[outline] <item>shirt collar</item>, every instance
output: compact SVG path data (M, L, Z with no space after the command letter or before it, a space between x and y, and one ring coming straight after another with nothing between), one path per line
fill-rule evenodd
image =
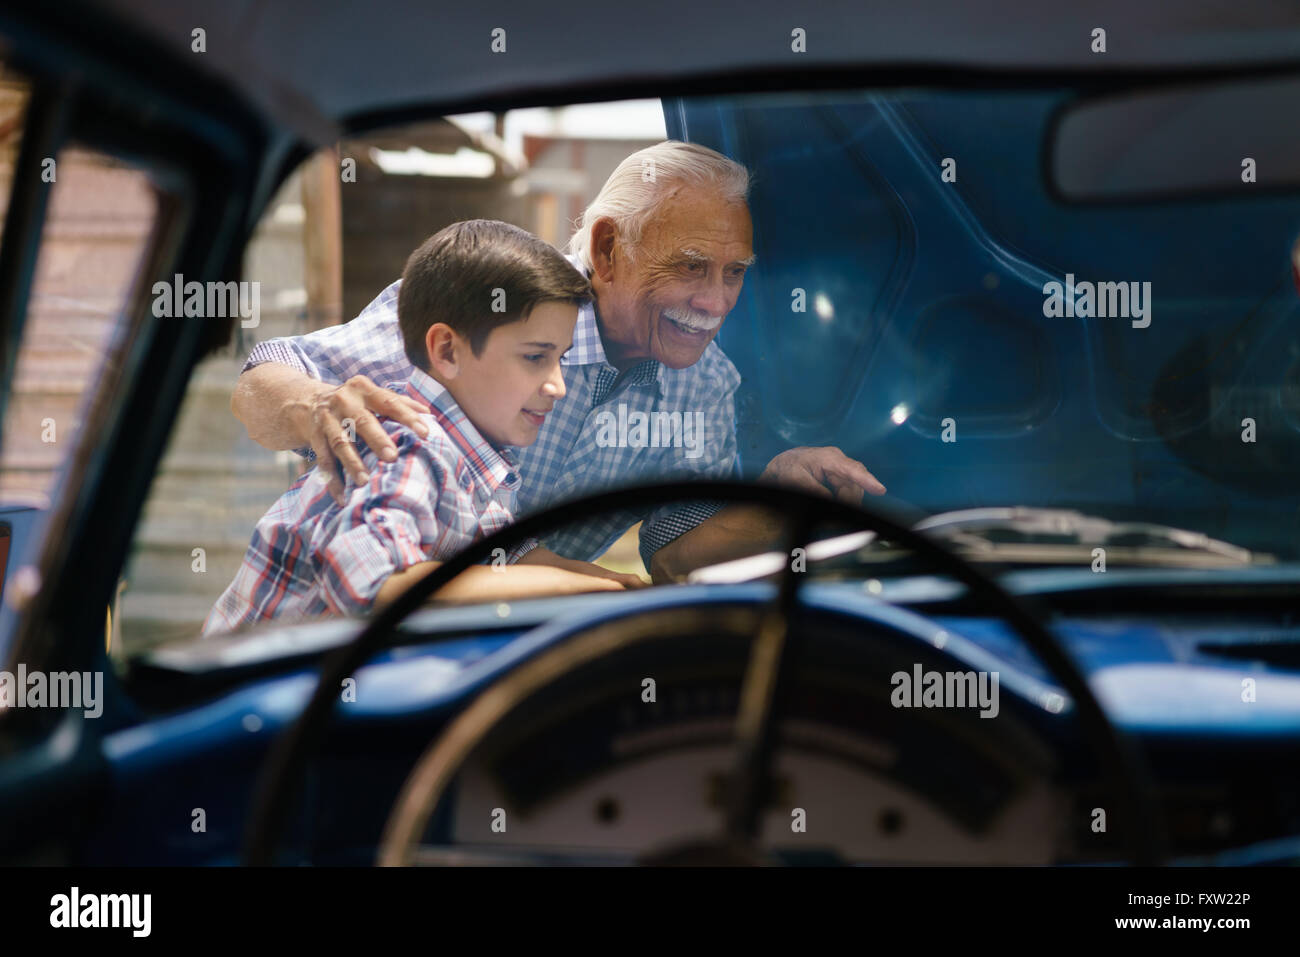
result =
M609 365L597 323L593 299L580 307L573 335L573 346L560 360L562 365ZM655 360L647 360L630 370L629 382L636 383L654 381L662 394L663 388L662 375L663 365ZM590 279L591 269L584 266L577 257L567 256L568 261Z
M509 489L517 489L521 483L513 453L507 448L499 449L483 437L456 402L448 390L424 371L415 368L406 385L406 394L427 408L434 420L464 457L474 478L492 494L502 484Z

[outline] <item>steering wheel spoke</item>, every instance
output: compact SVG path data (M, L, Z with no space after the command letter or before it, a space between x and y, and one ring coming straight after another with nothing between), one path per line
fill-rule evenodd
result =
M741 692L736 724L736 765L731 779L725 837L731 844L754 845L758 839L762 810L768 796L778 723L784 701L783 693L791 680L797 649L790 625L797 606L797 594L801 580L792 561L783 570L777 594L764 613L750 653ZM811 539L812 524L804 511L796 513L788 554Z

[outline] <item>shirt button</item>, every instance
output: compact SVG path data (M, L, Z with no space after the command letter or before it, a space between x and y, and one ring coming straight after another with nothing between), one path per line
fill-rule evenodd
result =
M509 472L505 477L505 482L508 484L514 484L517 480L517 475L513 472Z

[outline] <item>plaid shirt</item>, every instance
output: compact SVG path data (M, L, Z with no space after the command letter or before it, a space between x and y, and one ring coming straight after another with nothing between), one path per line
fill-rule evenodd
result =
M699 361L684 369L672 370L651 359L631 368L622 375L607 360L591 303L580 309L571 350L560 359L567 392L547 417L536 443L517 451L523 483L519 498L522 515L554 503L614 487L656 480L729 477L736 474L735 396L740 374L715 342L709 344ZM251 351L243 370L274 360L335 386L359 373L388 388L399 389L415 370L405 355L397 318L398 280L385 289L353 321L298 337L266 340ZM654 552L715 513L719 504L701 502L605 514L546 536L545 543L553 552L572 558L593 561L633 524L641 520L640 554L648 569ZM637 429L637 421L663 423L679 412L683 428L680 445L664 442L664 429ZM690 424L692 449L687 448L686 422Z
M391 420L380 420L397 447L397 459L383 463L369 448L361 451L370 476L366 485L346 484L346 505L339 506L329 494L319 468L303 474L258 522L239 571L207 617L202 634L225 633L243 625L279 617L301 618L326 614L357 614L368 610L383 583L392 574L422 561L447 559L476 540L513 523L520 477L509 455L489 445L442 386L424 372L413 369L405 393L428 407L424 419L431 431L427 439ZM537 545L531 538L510 551L505 560L513 562Z

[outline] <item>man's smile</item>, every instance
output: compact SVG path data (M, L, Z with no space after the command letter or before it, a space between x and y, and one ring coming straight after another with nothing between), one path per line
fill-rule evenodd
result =
M723 316L714 316L686 309L668 309L663 311L662 315L675 329L683 334L695 339L706 337L720 326L723 320Z

